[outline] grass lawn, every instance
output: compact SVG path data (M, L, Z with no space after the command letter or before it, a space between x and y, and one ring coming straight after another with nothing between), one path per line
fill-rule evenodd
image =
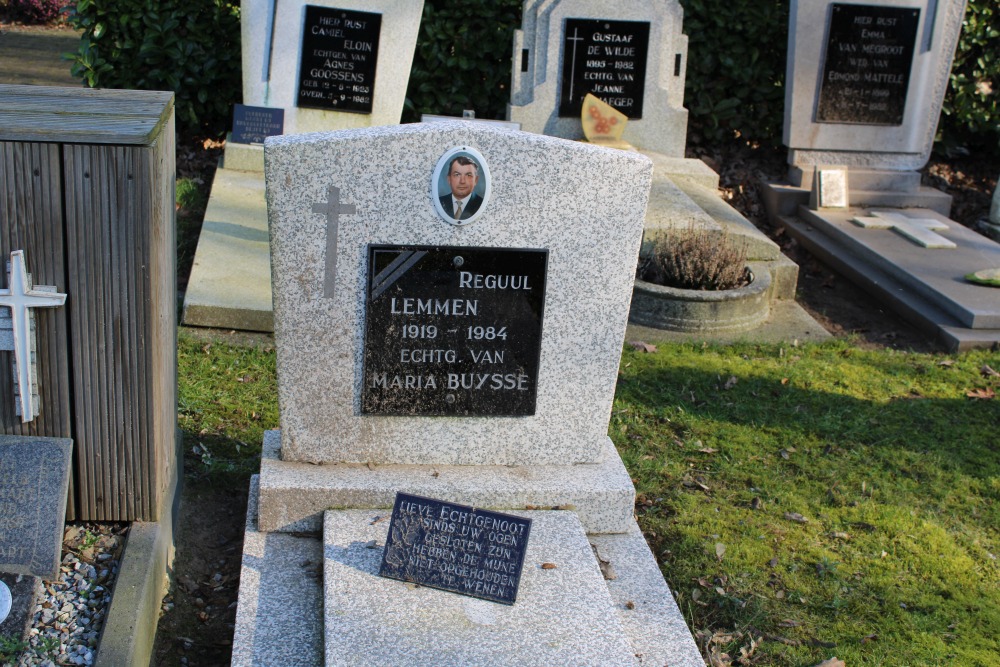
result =
M609 431L637 485L639 520L689 623L708 656L751 657L745 664L814 665L835 655L849 665L999 665L1000 656L1000 400L985 397L1000 389L1000 379L983 366L1000 369L1000 353L976 352L951 357L856 349L847 342L795 348L772 346L699 347L690 345L664 346L652 354L624 351Z
M638 518L686 617L706 653L720 664L751 664L812 666L835 655L849 665L999 665L1000 657L1000 398L985 398L1000 389L1000 379L984 367L1000 370L1000 353L984 351L951 356L860 350L845 341L803 347L670 345L651 353L624 350L609 431L636 483ZM179 346L180 420L185 433L188 475L244 485L258 465L262 431L278 426L274 349L209 343L181 329Z

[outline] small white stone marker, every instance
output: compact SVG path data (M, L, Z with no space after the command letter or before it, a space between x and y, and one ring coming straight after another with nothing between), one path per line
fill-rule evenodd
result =
M847 208L849 204L848 195L848 173L846 168L843 167L816 169L814 186L812 194L816 208Z
M911 218L901 213L893 212L872 211L872 216L855 216L851 221L859 226L869 229L891 229L920 246L931 249L952 249L958 247L955 243L932 230L946 230L950 227L944 222L934 219Z
M20 415L23 422L30 422L35 418L33 380L31 371L32 327L33 314L29 309L40 307L51 308L64 306L67 295L55 292L56 287L40 286L32 288L30 279L25 268L23 250L12 251L8 276L8 289L0 290L0 305L10 309L13 333L13 345L15 357L17 387L20 400Z

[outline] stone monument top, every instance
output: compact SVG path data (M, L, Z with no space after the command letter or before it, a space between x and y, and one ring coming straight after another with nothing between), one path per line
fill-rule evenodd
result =
M677 1L634 0L616 3L596 3L591 0L524 0L522 26L514 35L511 95L507 118L520 123L525 131L572 139L582 139L581 109L584 97L590 92L628 117L629 123L622 139L640 148L674 157L683 157L686 140L687 112L683 105L688 40L682 31L683 10Z
M789 149L789 162L796 166L839 165L860 169L900 171L921 169L929 158L963 18L966 0L871 0L867 2L824 0L791 0L786 81L784 140Z

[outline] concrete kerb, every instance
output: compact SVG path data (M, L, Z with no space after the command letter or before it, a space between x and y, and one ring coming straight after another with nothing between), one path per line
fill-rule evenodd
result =
M162 600L168 589L168 574L172 568L174 553L174 538L183 481L181 466L181 434L177 432L177 464L167 489L163 513L159 522L134 522L130 527L112 594L112 600L99 641L94 663L95 667L148 667L151 661Z

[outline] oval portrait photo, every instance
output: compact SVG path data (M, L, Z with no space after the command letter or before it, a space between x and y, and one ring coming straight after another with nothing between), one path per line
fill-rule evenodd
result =
M446 152L439 160L432 176L431 193L435 208L444 221L456 225L465 225L477 220L489 201L491 181L488 167L482 155L475 149L468 147L455 147Z

